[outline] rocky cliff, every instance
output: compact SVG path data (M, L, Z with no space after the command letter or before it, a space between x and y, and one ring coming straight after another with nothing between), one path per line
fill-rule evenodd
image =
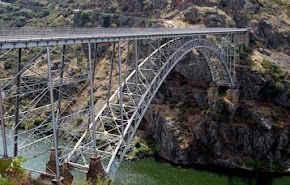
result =
M289 101L290 97L284 97L284 91L277 94L272 94L273 98L265 97L265 90L273 79L262 73L251 69L246 65L239 65L237 69L238 83L239 89L227 89L210 85L210 73L206 69L205 63L202 59L192 56L187 58L178 64L162 86L145 117L144 125L147 125L147 133L152 134L159 149L158 155L174 163L183 165L206 164L210 164L219 165L232 168L242 168L251 170L274 171L285 172L290 166L290 141L289 143L290 130ZM285 81L285 86L289 88L289 83ZM286 98L282 101L276 100L283 97Z

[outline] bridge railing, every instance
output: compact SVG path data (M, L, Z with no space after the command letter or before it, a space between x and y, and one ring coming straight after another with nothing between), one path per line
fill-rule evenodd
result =
M159 33L166 34L173 34L177 32L183 34L187 34L192 33L195 31L200 31L204 29L202 28L197 29L189 28L135 28L105 28L101 27L89 28L62 28L42 27L38 28L32 27L25 27L21 28L13 27L0 27L0 36L26 35L38 35L69 34L114 34L120 33L124 34L128 33L128 34L132 33L136 34L137 33L143 34L146 33L155 34ZM215 28L217 29L213 29L213 31L226 31L225 28ZM231 31L238 31L234 28L229 28L226 30Z
M46 27L40 28L31 28L27 27L29 28L0 28L0 36L19 35L39 35L68 34L106 34L111 33L109 34L116 33L127 33L138 32L142 33L151 32L149 33L163 31L163 34L166 30L169 31L169 30L165 28L164 30L158 30L154 28L145 28L147 29L141 28L60 28L62 29Z

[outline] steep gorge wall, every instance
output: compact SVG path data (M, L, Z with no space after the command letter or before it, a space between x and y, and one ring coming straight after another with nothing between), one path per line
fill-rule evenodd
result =
M155 140L156 144L160 149L158 155L174 163L183 165L206 164L210 164L219 165L232 168L240 168L270 171L283 171L290 166L290 144L289 140L290 132L289 128L290 124L289 107L289 97L285 97L284 102L279 102L274 99L270 102L265 100L261 97L261 92L267 81L262 74L256 71L252 71L249 67L239 66L237 70L240 90L240 98L238 101L238 94L235 94L235 102L231 101L232 97L228 94L223 94L218 88L209 86L210 80L210 74L206 67L205 62L193 56L189 56L183 61L178 64L162 86L145 117L145 124L149 125L148 132L152 134ZM171 99L176 97L174 108L167 108L173 105Z

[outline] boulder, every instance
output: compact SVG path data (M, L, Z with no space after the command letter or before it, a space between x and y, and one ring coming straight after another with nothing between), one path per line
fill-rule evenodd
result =
M201 20L201 15L199 11L196 7L191 7L189 8L185 11L183 12L184 20L184 21L189 23L192 24L199 23Z
M204 21L203 21L206 27L226 27L226 19L225 15L221 15L217 13L219 12L213 11L208 11L210 12L206 12L204 16Z

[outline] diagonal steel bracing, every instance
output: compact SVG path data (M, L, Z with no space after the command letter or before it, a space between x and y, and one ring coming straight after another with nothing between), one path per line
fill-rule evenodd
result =
M87 30L77 30L77 34L70 37L64 37L63 33L74 31L68 29L62 33L55 31L63 40L58 40L55 36L47 43L45 34L39 43L22 36L28 47L23 47L23 42L16 43L7 31L0 32L5 38L6 43L2 43L0 37L0 48L9 50L1 52L0 61L14 52L12 48L25 48L18 51L18 68L15 74L0 79L1 88L3 97L3 113L8 123L14 119L12 130L7 136L8 140L14 139L14 155L23 154L27 156L29 160L40 160L38 157L50 151L36 152L28 152L30 148L37 147L45 143L60 149L62 153L55 153L56 171L50 170L46 173L60 179L60 172L59 167L65 163L76 169L87 171L90 156L101 156L103 165L109 177L114 178L135 133L147 109L162 83L173 68L185 55L193 50L197 50L204 58L211 73L213 83L222 86L235 87L235 59L238 55L237 46L238 41L234 39L236 35L245 34L247 30L231 29L209 30L193 32L189 29L181 30L171 30L166 29L155 32L154 29L150 30L138 31L129 29L122 33L101 31L97 32ZM96 91L101 89L95 84L97 65L97 43L107 43L111 44L108 48L112 48L109 58L109 77L104 79L108 84L103 101L95 102ZM86 60L86 65L76 63L74 58L79 57L68 56L75 48L65 44L75 44L83 43L82 47ZM31 60L25 62L21 61L26 49L35 46L44 46L48 48L38 50ZM40 117L39 124L25 130L19 129L28 124L33 123L34 119ZM41 71L37 69L43 62L47 62L47 66ZM74 68L78 68L79 73L70 73ZM79 105L80 101L88 101L87 105ZM14 31L18 33L29 34L29 31ZM61 143L59 138L66 139L65 143ZM99 38L107 33L108 38ZM85 38L80 34L87 34L90 36ZM57 56L61 62L57 65Z

